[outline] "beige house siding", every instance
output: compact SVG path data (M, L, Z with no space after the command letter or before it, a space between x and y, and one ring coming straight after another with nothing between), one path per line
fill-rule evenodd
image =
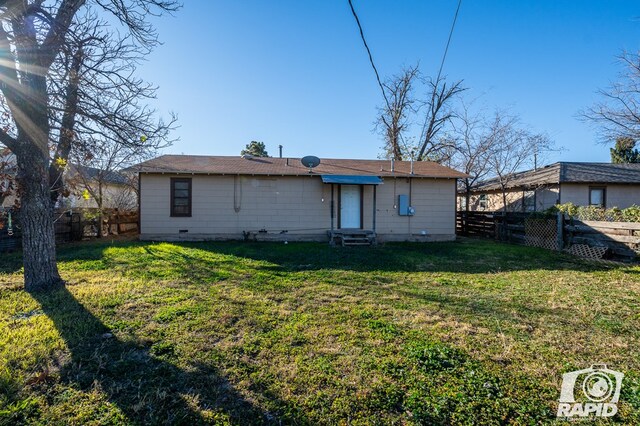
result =
M536 190L536 211L542 211L550 208L554 206L559 203L560 199L560 187L557 185Z
M583 206L589 205L589 187L606 187L606 207L609 208L613 207L626 208L635 204L640 206L640 185L604 184L583 184L563 183L561 186L561 203L572 203L576 205Z
M281 176L277 177L180 175L140 174L141 220L141 238L166 240L177 239L235 239L243 237L243 232L255 233L257 239L304 240L327 240L326 230L331 229L331 184L323 184L319 176ZM412 205L416 211L413 217L398 215L396 206L398 194L409 194L409 178L385 178L384 183L377 187L376 231L380 240L450 240L455 238L455 179L411 179ZM192 217L170 217L170 181L171 177L192 177ZM363 186L363 201L362 206L363 228L372 230L372 186ZM338 211L338 185L335 185L335 210ZM333 223L337 229L337 217ZM267 233L258 233L265 229Z
M502 210L504 205L502 192L493 191L485 193L487 202L485 208L481 208L480 198L480 194L472 194L470 198L469 211L495 211ZM535 211L543 211L553 206L558 202L559 196L559 190L557 186L545 186L530 191L535 191ZM506 191L507 205L507 211L514 212L523 212L523 199L525 191L520 189ZM463 203L464 195L458 195L458 208L464 211L464 205Z
M455 239L455 194L456 186L455 179L411 179L411 186L408 179L404 178L393 179L385 178L384 184L378 186L377 191L376 230L381 240L419 240L423 239L442 240ZM400 216L397 209L398 195L402 194L411 195L411 205L415 210L415 216ZM364 200L364 228L371 229L372 208L371 197L372 191L371 187L365 187ZM427 236L423 237L423 230Z
M606 207L626 208L634 205L640 205L640 185L605 184L563 183L559 186L550 186L536 189L536 211L543 211L553 206L557 203L572 203L578 206L589 206L589 187L606 187ZM480 194L472 194L469 207L469 211L497 211L502 209L503 205L502 195L499 191L486 192L487 202L486 208L480 208ZM507 197L508 211L522 211L522 203L523 191L520 189L507 191ZM458 209L463 210L463 195L458 195Z

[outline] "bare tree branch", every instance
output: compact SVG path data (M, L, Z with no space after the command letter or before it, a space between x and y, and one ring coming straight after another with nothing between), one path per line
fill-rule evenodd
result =
M598 91L604 99L580 113L580 118L590 122L597 128L601 143L612 144L620 137L630 138L634 140L640 139L640 55L624 52L618 59L625 70L620 73L618 82L612 84L610 88Z
M392 157L398 160L402 160L406 155L401 144L401 141L410 124L409 114L416 113L414 106L416 102L413 96L413 85L415 80L419 75L418 65L408 67L402 70L401 74L392 77L386 80L382 85L387 101L383 107L379 108L379 113L376 125L384 137L385 141L385 153L387 157Z
M503 210L507 210L507 190L516 173L531 165L535 161L536 155L553 149L553 143L547 135L539 133L534 133L520 126L519 118L496 111L492 120L489 124L488 143L490 147L487 157L487 161L493 174L499 182L501 189L503 201Z
M441 155L446 152L451 148L450 144L441 144L437 137L445 125L451 120L454 115L453 111L449 106L454 97L467 89L462 86L462 81L456 81L448 87L444 78L440 78L436 81L428 80L429 94L429 98L426 104L426 111L419 144L419 150L416 159L420 161L428 159L442 161Z

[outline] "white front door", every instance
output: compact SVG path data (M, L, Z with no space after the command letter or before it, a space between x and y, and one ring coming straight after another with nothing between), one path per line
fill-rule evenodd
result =
M341 185L340 194L340 228L345 229L361 229L361 188L357 185Z

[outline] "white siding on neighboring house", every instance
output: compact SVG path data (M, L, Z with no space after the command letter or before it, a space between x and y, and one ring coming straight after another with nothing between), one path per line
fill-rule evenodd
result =
M103 209L113 209L118 208L124 210L135 210L137 207L137 195L131 187L125 185L106 183L102 187ZM79 185L69 197L61 197L57 204L58 208L97 208L98 205L94 197L90 196L86 200L82 194L83 187ZM97 190L97 182L90 186Z
M14 206L16 198L14 195L10 195L6 197L5 196L0 206L2 208L9 208L13 206Z
M107 209L116 208L121 208L135 210L137 203L137 197L134 191L130 188L123 185L106 184L103 189L103 208ZM98 208L97 203L93 197L86 199L81 195L71 195L68 197L61 197L56 205L57 208ZM16 198L13 194L4 199L0 207L11 207L14 205Z
M322 183L320 176L247 176L140 174L141 195L141 239L213 239L242 238L244 232L257 232L264 229L269 233L257 237L293 240L325 240L331 227L331 185ZM376 229L380 241L399 240L450 240L455 238L455 179L443 179L411 178L412 205L416 211L415 216L399 216L397 210L397 196L401 194L409 195L409 178L385 178L383 183L377 187ZM192 178L192 217L170 217L170 190L172 177ZM363 191L362 213L364 229L372 229L373 208L372 200L373 188L365 184ZM335 212L338 212L338 185L334 185ZM338 227L337 216L334 220L334 228ZM420 235L423 230L427 236ZM189 231L181 234L180 230Z

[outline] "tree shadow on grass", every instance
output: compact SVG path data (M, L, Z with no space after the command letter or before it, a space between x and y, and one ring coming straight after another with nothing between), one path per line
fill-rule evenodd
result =
M49 293L33 293L33 297L39 302L43 311L52 321L69 349L71 358L61 370L61 380L85 391L97 388L135 424L183 424L187 425L218 423L226 417L234 424L266 424L275 423L276 414L265 412L240 395L226 379L219 373L214 365L198 363L190 366L186 371L161 358L172 349L171 345L157 345L159 353L152 354L150 345L122 341L110 334L108 328L79 302L65 287ZM275 403L281 407L286 404L279 400Z
M271 263L270 266L252 266L254 268L283 273L304 270L346 270L360 272L453 272L477 274L496 272L536 270L569 270L585 272L592 272L627 266L590 262L565 254L542 249L481 240L466 240L452 242L416 243L394 243L372 247L332 247L323 243L292 243L287 245L269 242L184 242L172 243L179 247L201 250L206 252ZM182 253L159 253L155 250L150 250L156 243L131 241L122 243L91 242L60 248L58 259L62 261L102 261L102 265L96 265L96 269L109 269L114 261L104 254L109 247L144 247L146 255L157 260L166 260L167 264L175 267L193 278L215 279L211 261ZM0 273L17 273L22 267L22 252L0 255ZM144 271L150 268L143 257L134 255L120 260L125 263L116 266L127 266ZM628 267L624 270L631 274L640 273ZM234 269L237 265L229 264L227 269Z
M23 265L22 260L22 252L21 251L17 252L5 253L0 252L0 273L9 274L17 273L21 270Z
M590 262L565 254L544 249L487 241L463 240L465 241L421 243L391 243L374 247L331 247L327 244L313 243L293 243L286 245L276 243L254 242L245 243L219 242L195 243L176 243L180 246L271 263L280 267L282 271L317 270L346 270L358 272L444 272L479 274L497 272L537 270L569 270L587 272L611 269L615 266Z

